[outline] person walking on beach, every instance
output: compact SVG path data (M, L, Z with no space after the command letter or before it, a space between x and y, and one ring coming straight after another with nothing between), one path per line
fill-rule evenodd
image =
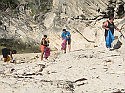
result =
M66 46L68 42L68 48L70 53L71 47L71 36L70 32L65 29L63 29L63 31L61 35L62 40L63 40L62 44L62 48L60 49L64 50L64 53L66 53Z
M115 17L111 16L110 16L108 21L107 19L107 21L103 23L102 28L106 29L105 30L105 36L106 46L107 48L111 48L111 43L113 42L114 38L114 31L115 29L120 32L121 32L121 30L117 28L118 27L114 25L114 18Z
M49 45L49 38L48 40L47 35L44 35L44 36L41 41L41 47L40 45L41 53L41 61L43 60L43 56L44 56L46 60L50 54L50 48L48 47Z

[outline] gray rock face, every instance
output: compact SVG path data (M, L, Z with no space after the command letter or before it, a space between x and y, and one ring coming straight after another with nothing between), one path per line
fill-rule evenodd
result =
M117 17L119 13L120 17L124 12L124 1L114 0L95 0L50 0L43 2L39 1L41 0L36 0L36 2L33 0L29 1L23 0L24 1L19 1L20 3L21 4L16 7L16 9L12 10L8 8L3 12L1 14L1 20L2 24L0 27L0 38L3 39L7 39L14 40L14 42L20 42L19 46L23 46L25 50L26 49L29 48L29 50L34 52L37 48L38 50L42 36L45 34L47 34L49 38L51 43L50 46L52 49L60 49L60 45L62 41L61 42L60 36L62 29L65 28L71 32L73 41L72 49L77 49L78 47L73 45L79 45L82 47L88 48L89 47L93 47L97 44L101 43L102 41L101 35L103 35L103 32L98 32L102 30L100 23L101 24L102 24L104 20L98 21L99 20L105 15L105 16L113 14L112 13L112 9L114 9L113 13L115 12L115 16ZM12 44L15 48L15 44L12 43L11 46ZM46 7L43 7L45 2ZM122 6L122 10L120 10L121 8ZM97 37L99 38L97 41Z

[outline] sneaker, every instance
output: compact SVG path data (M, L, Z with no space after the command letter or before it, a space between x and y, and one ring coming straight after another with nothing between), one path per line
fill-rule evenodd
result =
M113 51L115 49L113 48L109 48L109 51Z

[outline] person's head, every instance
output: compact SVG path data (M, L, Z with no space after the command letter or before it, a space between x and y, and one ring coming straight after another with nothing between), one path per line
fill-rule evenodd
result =
M16 54L18 52L16 50L12 50L12 54Z
M47 35L44 35L44 38L47 38Z
M63 29L63 32L66 32L66 29Z
M109 19L110 22L113 22L114 21L114 17L112 16L110 16Z

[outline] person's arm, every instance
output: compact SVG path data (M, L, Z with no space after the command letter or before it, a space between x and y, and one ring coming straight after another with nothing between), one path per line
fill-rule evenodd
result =
M69 37L71 37L70 31L69 33Z
M61 34L61 38L63 41L64 37L64 33Z
M49 38L47 38L47 43L50 43Z
M13 59L12 55L12 51L10 49L10 55L11 59Z
M45 43L45 39L42 39L41 41L41 45L44 45Z
M46 38L47 44L48 47L50 42L49 39L49 38Z
M72 37L71 36L70 32L67 32L67 36L66 34L67 38L68 38Z
M103 23L102 28L106 30L108 30L110 29L106 26L108 26L108 22L107 21Z
M115 28L115 29L120 32L122 31L118 28L117 27L116 25Z

